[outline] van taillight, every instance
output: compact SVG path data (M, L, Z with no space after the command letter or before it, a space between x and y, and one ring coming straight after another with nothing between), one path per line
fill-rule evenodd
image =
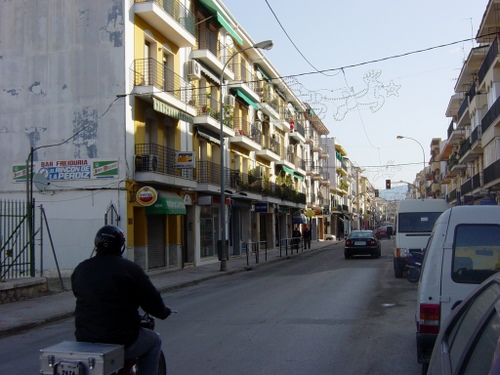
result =
M370 246L372 246L376 245L376 244L375 240L371 239L370 242Z
M346 241L346 245L349 246L351 245L351 240L347 239Z
M420 304L419 332L422 333L438 334L439 330L440 310L440 306L433 304Z

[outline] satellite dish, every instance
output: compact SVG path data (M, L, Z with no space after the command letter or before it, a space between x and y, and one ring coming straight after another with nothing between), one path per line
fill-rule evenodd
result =
M287 104L287 109L292 115L295 114L295 110L294 106L290 103Z
M46 176L40 173L36 173L33 177L33 182L35 186L39 191L43 192L50 183Z
M257 78L260 80L264 79L263 78L263 77L262 73L258 70L257 69L256 74Z
M263 121L264 117L263 113L261 112L263 111L258 110L257 112L257 116L260 121Z

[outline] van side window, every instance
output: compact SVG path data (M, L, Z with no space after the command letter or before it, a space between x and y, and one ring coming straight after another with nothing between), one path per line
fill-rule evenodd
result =
M478 224L474 225L468 224L457 225L455 232L455 239L453 249L453 257L452 280L458 283L468 283L479 284L493 274L500 270L500 225L487 224Z
M436 221L441 214L441 212L410 212L406 213L399 213L399 224L398 233L418 233L425 232L429 233L431 232Z

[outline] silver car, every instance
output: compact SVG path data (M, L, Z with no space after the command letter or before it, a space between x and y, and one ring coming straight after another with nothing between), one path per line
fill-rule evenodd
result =
M460 305L456 307L446 321L437 338L433 350L427 373L432 375L467 374L479 375L484 374L500 374L500 346L499 342L500 336L500 271L486 280L471 293Z

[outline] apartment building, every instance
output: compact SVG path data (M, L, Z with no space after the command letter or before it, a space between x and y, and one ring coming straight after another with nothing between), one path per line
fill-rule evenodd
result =
M327 167L333 149L325 149L321 140L329 131L309 105L300 101L265 55L266 41L256 43L237 22L222 2L211 0L182 1L148 0L118 1L100 0L56 2L50 1L26 9L25 3L5 3L0 6L0 23L11 32L11 39L3 42L0 63L2 129L1 133L5 168L1 169L0 200L23 200L34 203L26 217L35 232L44 222L50 229L55 246L54 255L46 249L34 252L38 237L16 252L30 247L35 259L37 272L57 266L69 270L92 253L94 233L105 223L120 226L127 234L127 256L149 272L162 272L219 260L219 250L224 231L229 255L243 254L249 246L274 247L291 235L294 226L312 225L314 239L324 239L325 226L331 230L331 188L339 183L332 184ZM2 269L11 260L2 254Z
M500 82L497 77L499 68L498 33L500 29L498 1L490 0L486 8L475 39L479 45L471 50L462 68L455 86L455 93L450 99L445 115L451 119L447 132L447 138L443 143L437 160L444 162L440 173L441 184L445 186L446 198L451 205L496 203L500 187L500 147L498 131L500 127Z

